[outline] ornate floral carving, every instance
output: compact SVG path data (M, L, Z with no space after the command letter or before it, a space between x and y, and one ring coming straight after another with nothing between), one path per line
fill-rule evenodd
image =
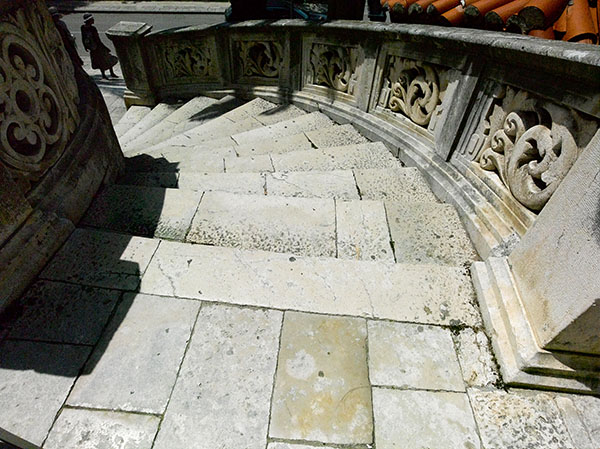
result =
M437 68L429 64L396 56L390 56L387 65L387 74L384 79L379 101L379 105L392 111L401 113L405 115L418 125L426 127L429 123L436 109L441 103L441 96L440 81Z
M475 161L482 169L496 172L503 183L520 203L534 211L541 210L569 171L592 134L597 128L597 124L583 118L575 112L552 103L532 97L525 91L518 91L509 87L502 94L485 120L483 135L473 141L481 142L481 146L470 151L478 151Z
M276 78L280 75L280 70L283 64L283 48L281 43L273 41L239 41L237 44L237 55L241 66L240 71L240 75L250 77L255 76L269 78Z
M200 41L166 41L164 48L164 58L166 65L168 79L189 78L200 78L213 77L216 73L214 48L208 42Z
M0 23L0 159L25 188L29 188L29 183L37 180L60 158L80 120L77 107L79 101L77 85L72 64L64 48L60 37L47 13L43 13L35 4L3 17Z
M319 44L313 44L310 54L311 83L328 87L340 92L353 95L357 80L358 51L356 48Z

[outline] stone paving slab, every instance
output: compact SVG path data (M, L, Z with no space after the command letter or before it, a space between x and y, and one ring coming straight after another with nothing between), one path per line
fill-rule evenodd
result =
M541 393L519 394L515 392L508 394L502 391L493 391L470 389L469 394L483 444L486 449L526 449L533 448L556 449L575 449L567 431L559 409L549 394Z
M387 149L382 143L369 143L304 151L297 151L281 154L271 154L275 171L322 171L384 168L399 167L400 163Z
M80 229L76 229L67 241L42 272L39 278L77 283L85 285L119 289L124 290L133 290L138 287L141 275L145 270L160 241L141 237L135 237L103 231Z
M193 161L195 157L217 156L221 157L232 156L238 156L233 146L229 145L230 146L218 147L208 146L204 145L189 146L185 145L165 145L157 147L156 149L145 151L145 154L155 157L163 157L171 161L185 161L189 162Z
M264 154L279 154L293 151L308 150L313 148L313 146L304 133L300 133L275 139L265 139L254 143L235 146L235 150L238 156L248 156Z
M219 146L237 145L236 141L230 138L231 135L257 129L264 126L257 120L252 118L237 122L227 119L224 115L209 122L189 130L177 136L172 137L166 141L151 148L153 151L165 145L172 145L195 146L208 143L218 139L224 139L224 143Z
M278 105L275 108L262 112L254 117L265 126L269 126L280 122L289 120L297 118L308 114L305 111L291 104L284 104Z
M336 201L336 213L338 257L343 259L364 260L377 260L395 262L394 255L391 245L385 210L382 202L376 201Z
M320 444L318 445L310 445L296 444L280 442L271 442L267 447L267 449L314 449L318 448L323 449L335 449L334 446L328 446ZM353 449L352 447L348 447L348 449ZM355 449L359 449L358 447Z
M180 161L178 161L177 166L179 171L189 171L211 173L224 173L225 169L224 156L217 151L216 154L211 154L203 152L197 152L191 153Z
M466 393L418 391L403 391L387 389L373 388L373 404L375 424L375 442L377 449L477 449L481 448L476 426ZM513 446L503 446L504 449L513 449ZM529 446L539 448L546 446Z
M458 391L465 392L465 386L462 379L461 372L450 331L439 327L404 323L394 323L369 321L368 325L369 339L369 368L371 384L381 386L389 386L401 388Z
M155 416L94 410L85 410L65 408L61 413L53 427L44 446L45 449L65 449L69 448L86 449L151 449L154 437L159 426L160 418Z
M96 197L80 223L84 225L136 235L177 240L183 240L190 226L193 217L202 196L202 192L191 190L119 185L108 185Z
M146 115L150 113L151 108L143 106L136 106L134 105L129 108L125 114L114 127L118 138L122 136L140 122Z
M66 403L72 406L163 414L171 392L200 306L199 302L173 298L166 298L127 293L85 369L85 373L79 377Z
M231 173L241 173L245 172L252 173L273 172L273 165L269 155L257 155L255 156L245 156L239 157L233 156L225 157L224 161L225 167L225 171Z
M263 175L259 173L207 173L185 172L180 172L179 179L179 187L183 189L188 189L207 192L210 191L220 191L238 194L257 195L263 195L265 190L264 186L265 182Z
M354 172L359 190L363 199L396 201L403 202L438 202L438 201L421 173L416 168L400 167L395 168L354 170Z
M85 362L91 350L89 347L35 342L5 340L0 346L0 419L1 427L39 446L46 437L58 412L67 396L81 368Z
M118 184L127 185L133 185L149 187L172 188L177 188L179 184L179 173L148 173L128 172L118 180Z
M457 213L453 206L446 204L422 203L409 203L385 201L386 210L397 262L409 262L442 264L458 266L466 266L479 259Z
M351 124L347 124L343 125L337 125L330 127L313 131L307 132L306 135L316 148L336 147L339 146L364 143L368 143L369 141L366 137L362 136Z
M330 256L335 258L335 210L333 200L255 196L231 194L224 192L206 192L193 220L191 228L186 239L190 242L248 249L260 249L278 252L292 252L297 254Z
M113 309L121 295L119 291L109 290L50 281L38 281L28 290L19 303L21 313L12 326L9 334L11 338L63 343L95 345L100 337Z
M151 111L132 128L119 138L119 140L124 152L127 152L127 144L135 139L160 122L174 111L179 105L171 105L164 103L160 103L151 110Z
M255 117L259 115L268 113L268 111L275 110L279 106L276 104L260 98L256 98L223 115L227 119L232 122L241 122Z
M494 361L490 343L487 337L483 331L476 331L470 328L466 328L453 335L463 375L463 379L468 386L478 386L483 387L496 385L500 380L496 364Z
M262 251L245 251L234 249L163 241L142 280L141 291L147 293L293 310L344 315L374 317L402 321L436 324L480 326L482 320L474 303L474 292L468 273L458 268L427 265L416 265L306 257Z
M562 417L566 424L570 435L574 444L577 449L596 449L600 447L600 398L591 396L559 394L554 398Z
M323 316L290 312L285 312L275 384L269 432L270 437L340 444L368 444L372 442L373 429L370 388L367 365L366 323L363 319Z
M153 449L192 448L196 449L233 448L262 449L266 448L270 405L282 319L282 313L277 311L247 309L218 305L204 305L199 314L198 321L155 444Z
M315 130L323 128L329 127L334 123L325 114L318 112L312 112L299 117L279 122L272 125L232 135L232 138L236 141L238 145L249 144L266 139L275 139L296 134Z
M337 198L347 200L360 199L358 193L352 172L350 171L340 171L318 172L284 172L270 173L266 174L266 190L268 195L311 198Z
M232 110L244 104L244 101L228 94L209 107L201 110L187 119L175 124L172 128L171 136L175 136L215 119Z

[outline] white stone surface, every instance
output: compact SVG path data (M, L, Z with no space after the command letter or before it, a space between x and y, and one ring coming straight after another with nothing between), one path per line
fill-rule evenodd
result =
M373 385L415 389L443 390L464 392L465 388L450 331L440 327L412 324L368 321L369 341L369 360L370 380Z
M211 173L189 172L184 171L179 173L179 188L201 191L220 191L239 194L258 195L263 195L265 180L263 175L259 173Z
M305 440L339 444L371 444L373 430L370 388L367 369L366 324L364 319L323 316L290 312L285 313L273 399L269 437L296 440Z
M217 140L222 142L219 146L237 145L236 141L229 137L235 134L244 132L264 127L258 120L251 118L238 122L234 122L228 119L224 115L218 118L169 139L162 144L174 145L195 146L202 144L206 145L210 142ZM160 144L152 148L154 150L160 148Z
M268 154L272 153L277 154L293 151L306 150L314 148L312 144L303 132L294 135L273 139L266 139L252 143L236 146L235 150L239 156L249 156L263 154Z
M291 104L281 104L269 110L262 112L254 117L264 125L267 126L275 124L279 122L293 119L307 114L306 112L299 108Z
M366 143L370 141L359 133L351 124L346 124L344 125L337 125L330 127L313 131L307 132L306 135L314 145L315 147L320 148L332 147L355 144Z
M393 251L390 244L390 238L385 209L381 201L356 201L336 201L337 249L338 258L358 260L379 260L391 262L395 262Z
M352 172L350 171L338 171L320 172L317 171L313 172L284 172L270 173L266 174L266 189L268 195L294 197L317 198L338 198L348 200L359 199L358 193Z
M275 311L247 309L217 305L204 305L201 310L195 330L161 428L153 449L193 448L198 449L233 448L262 449L266 448L270 403L283 313Z
M6 430L36 444L40 445L47 435L57 414L63 403L90 351L90 347L19 341L4 341L0 346L0 414L1 427Z
M256 98L223 115L222 117L226 118L232 122L240 122L246 120L275 109L278 105L275 104L261 98Z
M142 280L141 291L145 293L193 298L294 310L345 315L375 317L394 320L436 324L477 326L481 324L478 310L472 303L475 295L467 272L451 267L400 264L305 257L295 255L186 244L163 241Z
M273 172L273 166L269 155L257 155L255 156L245 156L239 157L233 156L225 157L224 164L225 162L225 171L230 173L253 172Z
M141 237L135 237L108 232L83 229L76 229L69 239L47 266L40 276L41 278L67 281L86 285L127 290L133 290L137 288L141 275L148 265L160 241Z
M410 203L385 201L385 205L397 262L409 262L442 264L458 266L467 266L478 257L454 207L446 204L424 203Z
M230 194L225 192L207 192L201 202L186 240L191 242L249 249L260 249L279 252L292 252L297 254L330 256L335 257L335 212L333 200L272 197Z
M580 449L574 447L558 408L551 396L545 393L516 393L508 394L502 391L492 391L469 389L469 395L483 444L486 449L528 449L533 448L556 449Z
M81 222L82 225L121 232L136 235L177 240L183 240L190 226L193 217L202 196L202 192L182 189L167 189L151 187L116 185L108 185L96 197Z
M328 446L320 444L318 445L313 445L309 446L309 445L298 444L279 442L274 442L268 444L267 449L314 449L318 448L323 449L336 449L332 446Z
M369 143L314 150L297 151L281 154L271 154L275 171L319 171L361 169L388 168L399 167L400 163L393 156L382 143Z
M165 298L129 293L124 298L87 365L84 373L77 381L67 401L69 405L85 407L160 414L164 412L171 391L200 306L199 302L173 298Z
M480 331L475 331L469 328L465 328L453 336L463 374L463 378L467 385L472 386L492 386L498 383L500 379L493 357L491 350L490 342L484 332Z
M265 139L275 139L296 134L315 130L331 126L333 123L325 114L318 112L313 112L299 117L279 122L275 124L244 132L232 135L232 137L239 145L248 144Z
M102 289L59 282L43 281L37 281L27 292L20 301L21 314L11 326L10 337L12 338L62 343L95 345L99 338L121 294L119 291Z
M160 417L152 416L104 411L71 409L67 408L61 412L44 446L45 449L64 449L68 448L87 449L150 449L160 421Z
M117 137L121 137L127 132L139 123L146 115L150 113L151 108L143 106L136 106L134 105L129 108L125 114L114 127Z
M373 404L375 424L375 446L379 449L479 449L481 446L476 427L466 394L453 392L403 391L373 388ZM513 449L513 446L503 446L504 449Z
M225 170L224 157L220 154L213 154L202 152L195 152L187 156L183 159L176 162L179 171L187 171L213 173L223 173Z
M555 401L566 424L575 447L578 449L597 449L600 445L600 398L591 396L577 395L568 395L564 394L555 397Z
M151 110L147 115L128 131L118 139L125 153L127 149L127 144L161 121L175 110L177 106L164 103L160 103Z
M354 170L354 172L359 190L363 199L396 201L407 202L438 202L424 178L417 168L401 167L396 168L382 169L374 169Z
M227 142L227 146L210 146L206 144L196 145L164 145L152 150L145 151L144 153L157 158L163 157L172 162L190 162L200 157L215 156L224 157L231 156L235 156L236 152L231 142Z

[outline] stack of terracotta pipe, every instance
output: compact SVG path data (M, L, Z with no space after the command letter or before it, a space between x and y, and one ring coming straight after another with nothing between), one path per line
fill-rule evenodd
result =
M592 44L598 44L600 40L599 30L600 12L598 5L599 0L381 0L381 4L387 8L392 22L432 24L451 26L458 26L519 33L544 38Z

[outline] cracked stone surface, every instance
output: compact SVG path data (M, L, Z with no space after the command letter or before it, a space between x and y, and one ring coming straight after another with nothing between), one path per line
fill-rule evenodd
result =
M368 325L369 339L369 365L371 382L375 385L403 388L458 391L464 392L465 388L462 378L450 331L436 326L369 321Z
M108 232L83 229L76 229L61 249L47 266L39 277L47 279L67 281L86 285L127 290L135 290L139 284L141 275L145 270L160 241L147 238L130 236Z
M112 185L104 188L101 193L97 195L81 222L82 225L112 230L135 235L177 240L183 240L188 230L197 207L202 196L202 192L191 190L144 187L117 185Z
M263 175L259 173L208 173L190 172L182 171L179 175L179 188L201 191L220 191L232 193L245 194L260 195L264 194L264 185L265 181Z
M335 210L333 200L273 197L238 195L220 192L209 192L204 195L193 221L187 240L191 242L248 249L260 249L278 252L291 252L298 254L335 257Z
M478 257L454 207L445 204L423 203L407 203L386 201L385 205L397 262L412 262L442 264L458 266L468 265Z
M393 263L395 261L393 251L390 244L390 238L384 206L382 202L365 200L361 201L336 201L337 245L338 257L343 259L364 260L379 260Z
M371 443L373 430L370 386L368 376L366 346L366 324L364 320L355 318L332 317L286 312L284 319L274 392L269 435L276 438L316 441L327 443L346 444Z
M417 168L401 167L382 170L378 169L354 170L357 184L363 199L396 201L405 202L438 202L427 183Z
M107 411L68 409L62 411L54 426L44 446L45 449L63 449L67 448L90 449L150 449L160 421L160 417Z
M45 439L57 413L63 404L82 366L90 353L90 347L46 343L8 340L0 343L0 405L0 421L4 429L38 445Z
M224 159L225 167L225 171L229 173L256 172L270 172L274 171L271 159L269 155L258 155L254 156L243 156L239 157L235 156L229 156Z
M67 402L73 406L151 413L163 413L166 406L200 305L198 302L174 298L156 297L138 294L126 294L95 352L86 366L84 374L79 377Z
M204 305L200 312L195 332L185 357L177 383L153 449L192 448L234 448L265 449L270 406L282 318L282 312L247 309L218 305Z
M331 171L327 172L282 172L266 174L266 189L268 195L293 197L316 198L336 198L349 200L354 199L358 200L359 197L353 175L351 171Z
M238 156L249 156L274 153L274 154L287 153L285 152L313 149L313 145L304 133L273 139L266 139L249 144L239 145L234 148Z
M464 380L467 385L472 386L488 386L495 385L500 379L493 357L489 340L483 331L475 331L469 328L461 330L458 334L453 336L455 342Z
M555 401L567 426L570 435L574 444L577 449L595 449L600 447L600 398L591 396L559 394L555 397Z
M338 125L323 129L307 132L306 135L314 145L316 148L322 148L356 144L365 143L370 142L366 138L359 133L351 124L347 124L343 125Z
M419 391L405 391L373 388L373 404L375 424L376 449L479 449L481 446L468 399L466 393Z

